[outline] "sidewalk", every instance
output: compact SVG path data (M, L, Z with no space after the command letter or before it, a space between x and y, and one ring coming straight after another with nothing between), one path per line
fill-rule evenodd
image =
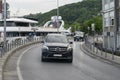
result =
M107 61L112 62L110 63L114 63L120 65L120 57L119 56L113 55L109 53L104 52L92 46L92 48L91 48L86 45L85 44L85 43L82 44L82 48L83 50L82 51L91 56L95 56ZM94 51L93 52L93 50L94 50Z
M10 57L16 52L21 49L29 46L35 44L40 43L40 41L36 41L38 42L33 42L23 45L20 46L15 48L10 51L6 53L5 54L3 57L0 57L0 80L3 80L4 77L3 74L5 66Z

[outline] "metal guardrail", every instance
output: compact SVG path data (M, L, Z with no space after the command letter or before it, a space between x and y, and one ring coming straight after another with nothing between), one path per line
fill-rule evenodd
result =
M7 39L6 46L5 48L4 46L4 42L0 42L0 57L2 57L8 52L15 48L19 47L19 46L23 45L34 42L41 41L45 38L42 36L38 36L40 37L31 37L24 39L26 38L17 38L9 42Z
M87 46L87 48L95 54L103 57L108 58L111 56L112 56L111 59L114 60L114 57L115 55L120 56L118 55L117 54L114 50L110 49L112 50L110 50L102 47L102 44L98 44L94 42L90 42L86 36L85 41L85 46ZM118 53L120 53L119 51Z

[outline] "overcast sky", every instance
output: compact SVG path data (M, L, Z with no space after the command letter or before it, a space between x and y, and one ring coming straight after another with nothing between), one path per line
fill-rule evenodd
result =
M5 0L10 4L10 9L12 17L13 15L20 16L32 13L37 13L41 12L44 13L56 8L57 8L57 0ZM59 0L59 6L61 6L67 4L78 2L83 0Z

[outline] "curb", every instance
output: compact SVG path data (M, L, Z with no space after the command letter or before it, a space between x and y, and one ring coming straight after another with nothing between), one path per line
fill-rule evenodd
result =
M40 43L40 41L36 42L34 42L23 45L19 46L20 47L15 48L12 50L6 53L5 54L0 60L0 80L3 80L4 76L3 77L4 68L7 62L12 55L17 51L25 47L38 43Z
M102 59L100 60L105 60L105 62L108 61L107 63L111 64L109 63L114 64L120 65L120 63L119 63L114 60L108 59L106 58L93 53L89 48L84 45L86 44L82 44L81 47L82 49L81 50L86 54L92 57L96 57ZM108 54L108 53L107 52L107 54Z

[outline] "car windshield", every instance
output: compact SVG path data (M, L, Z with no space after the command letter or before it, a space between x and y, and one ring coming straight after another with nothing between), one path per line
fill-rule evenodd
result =
M65 36L57 35L49 35L48 37L47 35L45 42L52 43L67 43L68 41L66 37Z

